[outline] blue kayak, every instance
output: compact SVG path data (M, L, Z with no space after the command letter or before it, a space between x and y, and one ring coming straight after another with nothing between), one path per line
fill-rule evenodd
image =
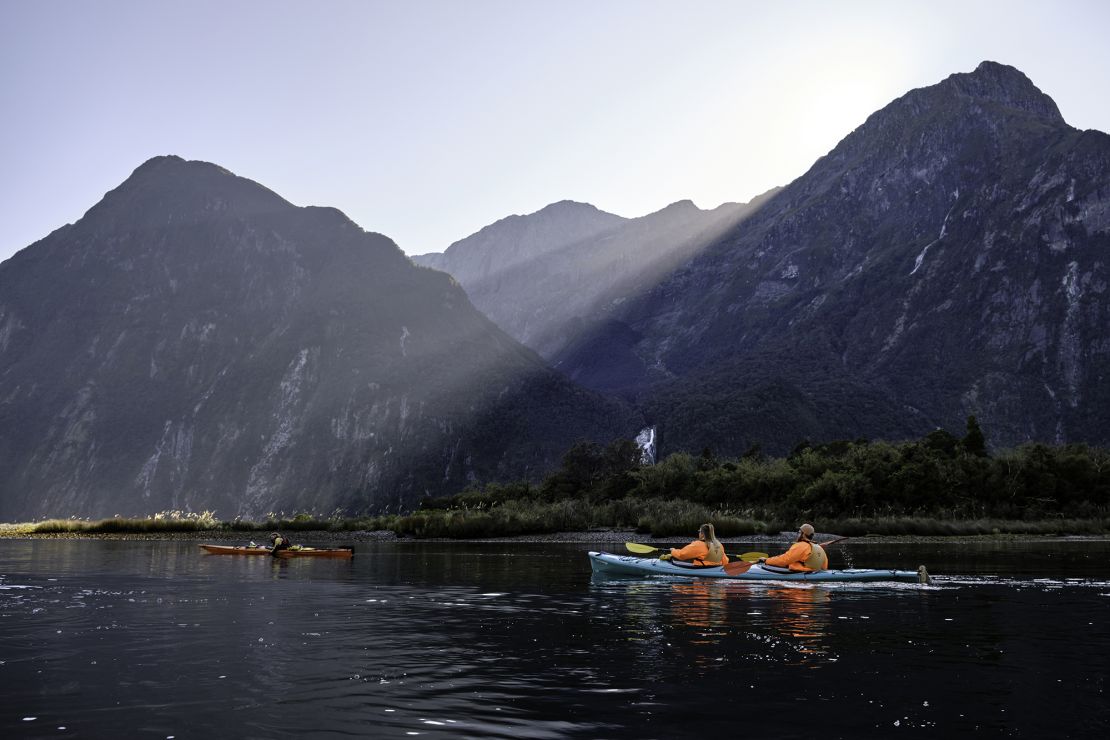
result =
M657 575L754 581L858 582L874 582L891 581L929 583L929 577L925 567L920 565L916 571L884 569L856 569L828 570L804 573L755 563L741 573L728 574L723 566L700 566L658 559L590 551L589 556L594 574L629 576Z

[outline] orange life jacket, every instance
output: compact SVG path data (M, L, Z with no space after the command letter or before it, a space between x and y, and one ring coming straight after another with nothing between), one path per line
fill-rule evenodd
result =
M724 553L722 547L722 556L720 561L715 561L709 560L709 548L707 543L701 540L695 540L688 545L680 549L672 548L671 553L673 559L688 561L692 562L697 565L723 565L729 562L727 557Z
M828 562L826 554L821 546L807 541L795 542L784 554L765 560L766 564L781 567L787 567L792 571L809 572L818 571L826 569Z

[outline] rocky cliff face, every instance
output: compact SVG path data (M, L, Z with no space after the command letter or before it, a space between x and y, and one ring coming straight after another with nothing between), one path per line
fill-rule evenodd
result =
M748 204L726 204L709 211L699 209L691 201L681 201L641 218L623 219L600 211L588 205L562 201L531 215L509 217L451 246L445 253L413 257L417 263L445 270L458 280L476 306L512 336L548 358L556 354L588 324L601 320L628 298L648 288L758 208L769 197L769 193Z
M967 414L976 413L995 444L1010 445L1028 440L1110 442L1108 263L1110 242L1110 136L1067 126L1053 101L1014 68L986 61L972 73L954 75L935 86L912 91L878 112L761 209L648 291L626 302L617 314L579 337L557 360L570 377L598 389L638 394L651 420L660 425L660 444L735 453L755 443L780 451L804 437L903 436L942 426L958 432Z
M0 265L0 521L42 516L144 514L166 509L215 509L220 516L257 516L272 511L392 511L425 495L455 490L471 478L514 477L544 471L576 438L633 434L619 409L571 386L480 314L447 275L414 266L387 237L365 232L333 208L297 208L259 185L209 164L162 156L145 164L76 223L58 230Z

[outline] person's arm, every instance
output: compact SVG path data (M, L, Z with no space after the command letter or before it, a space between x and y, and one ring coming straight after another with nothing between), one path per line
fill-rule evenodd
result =
M765 560L765 564L780 567L787 567L793 563L798 563L803 561L808 557L810 548L807 543L801 542L796 542L784 553L778 556L772 557Z
M671 555L673 559L686 560L704 559L708 554L708 547L702 540L697 540L680 549L672 548Z

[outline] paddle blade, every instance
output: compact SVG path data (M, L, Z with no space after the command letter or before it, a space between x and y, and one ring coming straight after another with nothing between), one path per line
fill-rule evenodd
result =
M626 542L625 545L628 551L639 554L648 554L658 552L660 549L637 543L631 542Z
M738 575L744 573L751 568L754 563L752 562L742 562L731 562L723 566L724 572L728 575Z
M740 555L739 559L746 562L753 563L762 558L767 558L770 556L766 553L758 552L748 552Z

